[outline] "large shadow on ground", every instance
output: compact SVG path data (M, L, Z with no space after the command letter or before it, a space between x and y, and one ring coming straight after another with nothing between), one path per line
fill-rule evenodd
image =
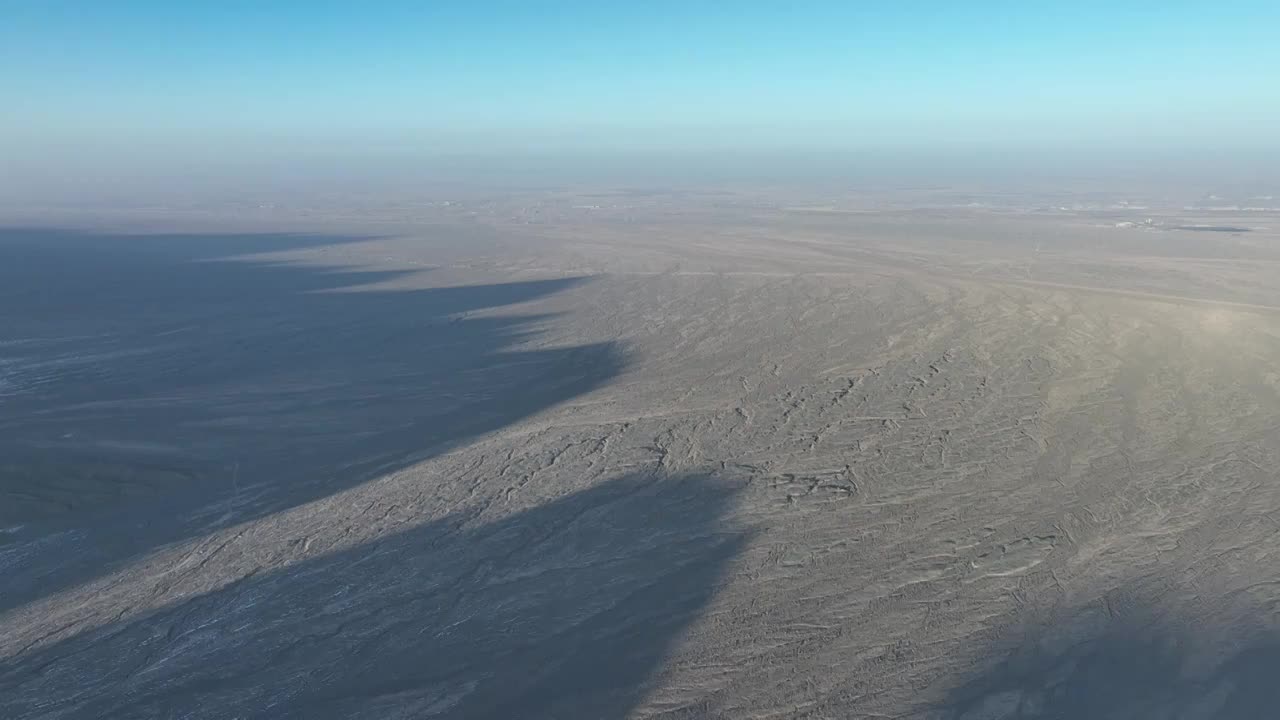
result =
M220 590L0 662L0 716L16 718L213 717L624 718L637 707L674 642L706 606L747 536L724 522L737 485L718 477L639 474L622 477L482 527L459 531L450 517L368 544L239 581Z
M427 287L401 272L348 270L287 263L256 254L363 241L360 237L295 235L97 235L55 230L0 229L0 541L0 613L109 571L155 547L283 510L336 492L458 445L600 386L620 372L624 361L610 343L522 350L548 319L500 309L560 292L584 279L560 279L462 287Z
M1059 720L1250 720L1276 716L1280 703L1280 638L1269 632L1241 632L1185 621L1140 605L1116 608L1100 600L1031 630L989 659L989 665L952 692L943 704L941 717L974 720L1054 719Z

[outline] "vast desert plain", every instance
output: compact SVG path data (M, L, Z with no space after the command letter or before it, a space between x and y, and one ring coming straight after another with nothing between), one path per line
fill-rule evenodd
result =
M1079 193L1040 195L905 189L895 192L579 188L469 191L356 201L103 211L7 211L0 239L0 716L8 718L949 718L1261 718L1280 704L1280 285L1280 203L1268 196L1160 198Z

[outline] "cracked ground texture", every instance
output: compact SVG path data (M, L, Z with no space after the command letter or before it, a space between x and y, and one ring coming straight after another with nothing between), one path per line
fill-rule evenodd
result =
M1269 716L1280 699L1280 513L1280 237L1253 232L1246 247L1206 233L1158 247L1131 234L1100 250L1092 233L1054 219L1009 230L1009 220L958 219L949 245L932 219L862 220L858 217L756 216L518 227L456 225L333 233L221 230L131 233L12 228L0 234L0 716L8 718L198 717L539 718L1249 718ZM1032 254L1009 237L1047 237Z

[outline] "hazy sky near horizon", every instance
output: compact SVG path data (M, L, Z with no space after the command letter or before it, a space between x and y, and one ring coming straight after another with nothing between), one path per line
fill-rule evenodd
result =
M142 1L0 0L1 150L30 158L101 150L247 152L254 147L338 147L361 153L581 150L960 150L974 148L1276 150L1280 140L1280 2L1247 0L1139 2L900 1L694 2L687 0L518 2Z

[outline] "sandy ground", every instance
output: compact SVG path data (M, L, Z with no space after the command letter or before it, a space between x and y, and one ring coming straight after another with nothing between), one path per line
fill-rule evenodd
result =
M469 217L452 205L424 220L184 218L97 218L94 233L11 227L0 231L0 710L8 718L190 717L547 718L1259 718L1274 712L1280 690L1280 232L1280 215L1164 216L1141 228L1114 214L820 209L648 199L611 213L574 199L541 211Z

